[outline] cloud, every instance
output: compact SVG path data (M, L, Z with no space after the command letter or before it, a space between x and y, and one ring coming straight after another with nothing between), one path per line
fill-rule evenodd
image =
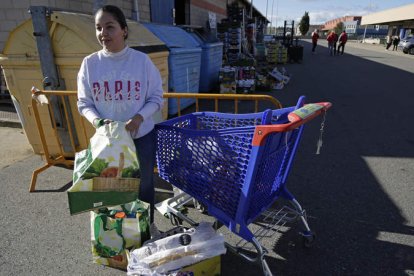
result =
M296 4L284 5L280 2L278 8L275 3L279 3L275 1L274 14L269 10L268 15L268 19L271 20L273 25L277 24L279 26L283 25L284 20L288 21L293 20L297 23L299 22L306 11L309 12L310 24L323 24L327 21L345 16L361 16L372 13L377 12L381 10L377 4L365 4L349 5L345 2L339 4L336 2L328 4L326 0L290 0L290 3L294 3ZM301 6L300 11L296 6ZM297 8L291 8L292 5ZM270 5L268 9L271 9ZM274 18L271 18L272 14ZM267 2L265 1L260 3Z
M327 7L326 9L318 11L309 11L310 23L313 24L322 24L330 20L338 18L345 16L361 16L372 13L377 12L379 9L377 5L370 5L366 6L358 5L351 8L340 6L335 6ZM303 1L312 1L310 0L300 0Z
M316 12L309 12L310 24L321 24L325 23L325 22L335 18L340 17L339 15L338 17L338 12L323 11L320 11Z

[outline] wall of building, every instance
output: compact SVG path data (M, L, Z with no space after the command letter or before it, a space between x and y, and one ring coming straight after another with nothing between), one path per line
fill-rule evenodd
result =
M134 0L0 0L0 52L2 52L10 31L26 20L30 18L28 11L30 6L44 6L71 11L93 14L97 7L106 4L116 5L122 9L127 18L132 18L132 12L134 4ZM226 5L235 2L241 7L245 7L248 13L250 1L244 0L188 0L190 3L190 24L201 26L206 28L209 17L208 11L216 14L216 20L218 23L223 19L227 17ZM145 22L151 21L150 8L150 0L137 0L138 4L138 20Z
M388 26L386 25L372 25L362 26L360 25L360 21L349 21L344 23L345 30L348 34L348 38L356 38L365 35L366 38L383 38L387 35L388 31Z
M133 0L0 0L0 54L3 50L6 42L9 36L9 33L19 25L31 17L28 11L30 6L42 6L89 14L93 14L99 6L107 4L115 5L121 8L127 18L132 18ZM139 9L138 14L140 21L150 21L150 9L149 0L137 0ZM7 94L2 70L0 70L0 98Z
M209 12L215 13L217 23L219 23L222 19L227 17L226 8L226 1L220 0L192 0L190 8L190 24L200 26L204 28L207 28L207 23L209 19Z
M366 15L362 17L361 25L378 24L388 25L388 35L398 35L403 38L413 33L414 33L414 4L409 4L402 6L385 10L378 12Z
M361 16L346 16L338 18L325 22L323 29L324 30L331 30L335 28L339 22L357 21L361 22Z
M127 18L132 18L133 0L103 0L99 1L95 0L17 0L0 0L0 52L2 51L8 38L9 32L26 20L30 18L30 14L28 12L29 6L45 6L53 8L63 9L71 11L75 11L89 14L93 14L96 9L97 5L102 4L100 5L108 4L115 5L121 8ZM138 0L139 12L139 19L142 21L150 21L150 11L149 0Z

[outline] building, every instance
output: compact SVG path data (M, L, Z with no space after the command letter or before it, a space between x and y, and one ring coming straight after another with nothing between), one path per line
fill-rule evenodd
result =
M0 51L2 51L6 40L10 31L29 18L28 8L32 5L42 5L52 8L89 14L93 14L99 7L106 4L110 4L118 6L122 9L127 18L144 22L152 22L169 24L188 25L207 27L210 18L214 18L218 21L227 16L226 11L226 0L217 1L213 0L128 0L45 0L27 0L25 1L0 1ZM240 1L244 3L248 1Z
M253 26L266 26L269 21L247 0L25 0L13 1L10 0L6 1L0 1L0 53L2 52L10 32L22 23L31 17L28 11L30 6L45 6L54 9L88 14L92 14L100 7L107 4L115 5L121 8L128 19L136 20L142 22L150 22L174 25L188 25L194 28L197 28L209 33L215 28L216 24L227 17L227 9L228 5L235 3L244 9L249 16L253 18L255 23ZM0 96L5 95L5 83L0 69Z
M360 25L360 21L346 21L348 22L344 22L344 28L349 38L354 38L356 39L364 37L377 38L382 38L386 36L388 31L388 25L368 25L364 26Z
M361 23L362 17L360 16L346 16L338 18L326 22L321 30L326 31L335 29L338 23L342 22L344 29L348 35L348 37L352 39L356 39L364 37L381 38L387 35L388 29L388 25L369 25L363 26L359 23Z
M236 2L240 7L244 7L247 13L257 20L257 24L267 24L269 21L247 0L27 0L23 1L0 1L0 53L3 49L4 45L7 40L9 32L26 20L30 18L28 10L31 5L42 6L58 9L89 14L93 14L100 6L107 4L115 5L121 8L125 14L127 18L144 22L149 22L180 25L189 25L198 27L208 29L211 21L218 22L227 17L227 6Z
M388 25L388 35L399 35L401 39L414 34L414 4L410 4L406 5L366 15L362 17L361 25L375 25L373 24L382 25Z
M360 16L345 16L343 17L338 18L325 22L325 23L322 29L322 31L327 31L332 30L336 27L338 23L343 22L343 23L348 22L358 21L360 22L362 17Z

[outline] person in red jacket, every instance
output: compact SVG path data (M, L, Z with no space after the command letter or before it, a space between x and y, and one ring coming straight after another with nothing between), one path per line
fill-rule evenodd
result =
M337 53L337 48L338 36L334 30L333 33L333 47L334 55L337 55L338 51Z
M315 53L315 49L317 45L317 42L319 38L319 30L317 29L316 28L314 32L312 32L312 42L313 46L312 49L312 53Z
M336 33L333 31L332 30L326 38L328 42L328 47L329 53L331 56L335 54L335 46L337 38Z
M340 49L342 48L341 54L342 56L344 52L344 48L347 41L347 35L345 31L342 31L341 35L339 37L338 41L339 43L337 51L337 52L339 56Z

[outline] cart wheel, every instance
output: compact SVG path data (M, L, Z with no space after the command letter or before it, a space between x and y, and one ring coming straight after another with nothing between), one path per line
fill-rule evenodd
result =
M207 206L206 206L198 201L196 200L194 200L194 204L197 210L201 213L206 214L207 212Z
M173 214L171 214L170 217L170 221L173 226L178 226L182 225L183 220L175 215Z
M303 237L303 243L304 247L308 248L312 247L315 241L316 237L316 235L315 234L311 232L306 232L308 233L302 233Z

